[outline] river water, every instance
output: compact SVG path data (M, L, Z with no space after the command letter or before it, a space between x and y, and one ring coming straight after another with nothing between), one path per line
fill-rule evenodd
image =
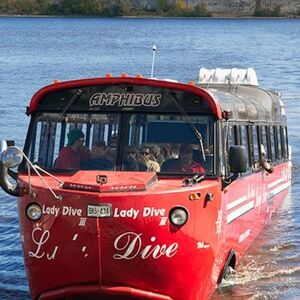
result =
M50 83L55 79L62 80L102 76L109 72L116 76L124 72L133 75L141 73L146 77L151 75L152 47L153 43L157 46L154 76L161 78L170 78L185 82L196 79L200 66L210 68L253 67L257 72L260 86L282 92L286 103L289 129L289 139L293 149L293 175L291 192L280 208L273 216L271 223L252 245L240 263L236 271L216 292L212 299L300 299L300 207L299 203L300 185L300 53L300 19L294 19L156 19L108 19L86 18L27 18L1 17L0 22L0 139L14 139L17 145L22 147L29 120L24 113L32 94L41 87ZM0 191L0 299L29 299L28 287L23 262L17 215L17 200Z

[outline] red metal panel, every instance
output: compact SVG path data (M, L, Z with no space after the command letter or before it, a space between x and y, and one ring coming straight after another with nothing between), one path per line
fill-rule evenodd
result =
M85 79L55 83L51 85L44 87L34 94L31 100L29 109L30 113L34 112L37 108L38 104L44 96L50 92L56 91L61 89L74 88L78 88L86 86L103 85L115 85L119 84L124 83L139 85L146 85L150 87L156 87L167 88L189 92L196 94L205 98L209 105L213 114L219 119L222 118L220 106L218 102L210 92L194 85L180 83L162 80L157 80L141 78L121 77L111 77L109 78L97 78Z

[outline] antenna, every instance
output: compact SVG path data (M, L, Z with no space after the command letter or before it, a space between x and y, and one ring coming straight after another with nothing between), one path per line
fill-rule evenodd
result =
M153 52L152 63L151 73L151 77L149 78L153 78L154 74L154 69L155 59L155 55L156 47L154 44L152 48Z

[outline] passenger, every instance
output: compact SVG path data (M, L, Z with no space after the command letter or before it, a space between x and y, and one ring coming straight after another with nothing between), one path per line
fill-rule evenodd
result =
M151 153L156 162L158 162L160 166L161 166L164 161L164 158L161 153L160 147L158 145L154 144L153 146L152 144L150 151L151 149Z
M123 166L123 170L126 171L146 171L147 169L146 165L139 162L137 155L138 155L138 150L135 146L131 145L132 146L128 146L124 159Z
M165 143L161 145L161 153L164 158L164 160L167 160L172 158L171 151L171 145L167 143Z
M264 169L269 173L273 173L274 171L274 169L269 160L267 160L266 156L266 152L264 147L261 143L260 148L261 146L261 164Z
M193 160L193 148L191 144L183 144L180 146L179 153L179 158L177 159L171 159L167 161L166 160L162 166L162 172L185 173L205 173L205 169L199 164Z
M151 154L150 151L150 147L145 145L143 146L142 147L140 152L141 154L139 161L139 162L144 164L147 168L146 171L156 172L160 172L160 165L155 161L150 159Z
M111 161L115 161L116 160L117 152L118 139L116 135L115 135L111 137L108 143L108 149L106 155Z
M171 155L171 157L175 159L176 157L176 160L179 156L179 145L177 144L172 144L171 147L170 151Z
M92 153L92 159L90 159L86 161L81 164L82 169L87 170L112 170L113 168L113 164L109 158L108 159L107 154L108 148L107 150L106 144L104 140L100 140L95 143L94 142Z
M60 169L80 169L80 164L87 160L91 158L91 152L84 145L84 135L81 130L76 128L77 129L70 130L68 134L67 133L68 142L67 146L63 147L60 151L57 159L55 163L55 168Z

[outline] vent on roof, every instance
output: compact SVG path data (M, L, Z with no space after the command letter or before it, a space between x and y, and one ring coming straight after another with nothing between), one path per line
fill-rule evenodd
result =
M232 84L249 85L258 86L258 82L255 70L253 68L243 69L231 68L233 69L219 69L221 68L212 69L200 68L198 80L198 83L215 84Z

